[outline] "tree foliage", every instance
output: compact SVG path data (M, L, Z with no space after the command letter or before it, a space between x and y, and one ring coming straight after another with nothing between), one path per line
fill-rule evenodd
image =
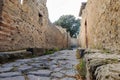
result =
M60 26L64 28L66 28L67 32L70 32L70 36L73 37L77 37L78 33L79 35L80 23L80 19L76 19L73 15L64 15L62 16L61 16L58 20L54 22L54 24Z

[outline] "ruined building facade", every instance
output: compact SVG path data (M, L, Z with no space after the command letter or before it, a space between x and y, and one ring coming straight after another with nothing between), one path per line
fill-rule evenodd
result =
M85 48L91 48L104 49L108 49L112 51L120 51L120 17L119 19L120 15L120 1L118 0L88 0L87 4L86 4L85 8L86 9L82 8L82 14L80 12L80 16L81 14L82 16L81 31L80 32L79 41L81 46Z
M0 0L0 51L18 50L20 49L31 48L56 48L54 47L60 48L64 48L68 46L67 43L68 38L65 36L69 36L66 31L63 33L56 27L52 26L48 18L48 11L46 5L46 0ZM63 44L64 42L64 46ZM22 1L24 2L21 2Z

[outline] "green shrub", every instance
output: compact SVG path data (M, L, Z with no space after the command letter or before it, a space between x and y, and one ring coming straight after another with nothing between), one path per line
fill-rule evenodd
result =
M54 48L53 51L59 51L59 48Z
M45 53L45 55L46 55L54 53L53 51L49 50L48 49Z

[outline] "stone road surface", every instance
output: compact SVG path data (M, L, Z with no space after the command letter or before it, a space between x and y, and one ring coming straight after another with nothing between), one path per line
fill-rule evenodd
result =
M78 62L75 55L75 50L62 50L64 51L55 52L54 54L42 56L34 58L26 59L21 59L17 60L14 62L3 64L0 65L0 80L76 80L75 75L78 74L76 70L75 69L75 65L79 63Z

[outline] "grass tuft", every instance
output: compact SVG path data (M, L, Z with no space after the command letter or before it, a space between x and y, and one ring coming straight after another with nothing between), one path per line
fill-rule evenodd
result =
M86 76L86 67L84 66L86 66L85 62L81 57L80 62L80 63L76 65L76 69L77 69L80 75L83 79L84 80Z

